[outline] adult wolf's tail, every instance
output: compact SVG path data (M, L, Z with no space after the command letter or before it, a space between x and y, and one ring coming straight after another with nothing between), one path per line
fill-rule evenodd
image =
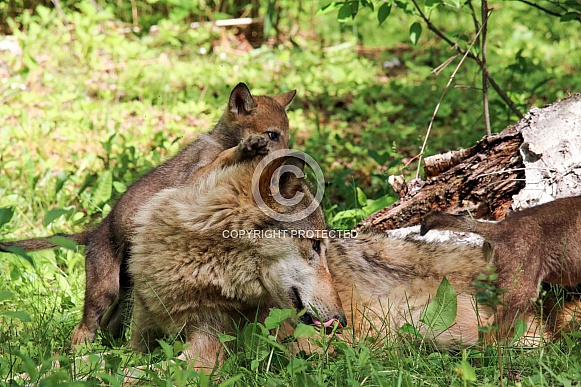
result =
M497 228L497 224L492 222L483 222L477 221L467 216L460 216L435 212L427 215L422 222L420 230L420 235L424 235L429 231L433 229L440 229L464 232L469 232L478 234L487 239L494 239Z
M86 245L90 231L83 231L83 232L72 234L58 234L48 237L37 238L6 242L0 242L0 252L11 252L9 247L19 247L28 252L59 247L61 245L55 239L55 237L67 238L73 240L79 245Z

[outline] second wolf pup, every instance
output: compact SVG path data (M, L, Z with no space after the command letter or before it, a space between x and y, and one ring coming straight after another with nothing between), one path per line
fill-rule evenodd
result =
M437 213L428 214L421 225L421 235L433 229L445 229L464 232L471 232L481 235L490 246L487 250L498 274L497 286L508 291L504 298L504 305L499 311L497 320L503 340L511 332L510 327L514 320L524 315L532 305L531 300L537 299L541 282L545 282L573 287L581 283L581 197L568 197L513 213L498 223L476 221L468 217Z
M314 200L302 178L279 171L285 166L302 167L302 161L291 155L272 161L260 177L258 187L254 186L253 175L261 155L266 153L266 140L252 135L238 147L225 151L191 183L159 192L138 211L135 220L137 226L132 241L132 251L128 263L133 285L134 309L131 344L134 348L144 351L157 346L157 339L167 334L179 334L191 345L182 356L193 362L196 368L208 368L223 360L223 346L218 337L219 333L234 333L236 326L254 318L260 305L272 305L307 312L299 319L303 322L328 327L335 321L344 326L346 321L340 300L334 288L325 257L327 240L291 237L290 230L312 231L314 236L327 228L321 208L303 218L288 222L271 219L255 202L252 192L259 192L269 207L277 213L295 215L305 210ZM271 181L279 181L278 190L285 198L302 197L298 202L286 205L278 203L269 196ZM234 238L242 232L257 232L259 236Z

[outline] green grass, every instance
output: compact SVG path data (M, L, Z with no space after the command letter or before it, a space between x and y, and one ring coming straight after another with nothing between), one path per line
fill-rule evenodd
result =
M417 47L407 46L407 17L399 14L377 29L373 15L361 14L355 21L363 44L387 48L378 58L367 59L357 56L352 29L343 33L332 14L302 19L295 46L288 42L244 54L233 51L231 34L212 52L221 32L209 29L190 30L163 19L156 34L124 35L109 11L95 11L88 2L80 2L76 11L66 10L66 23L55 11L40 7L34 14L23 13L13 28L23 52L20 57L0 50L0 208L12 208L14 213L9 222L0 222L1 240L80 230L98 222L131 181L169 157L202 132L208 131L220 116L232 86L243 80L255 94L273 94L297 88L298 96L289 110L294 147L306 151L321 164L328 184L325 205L328 217L338 227L350 227L364 215L396 199L387 182L388 174L412 174L416 168L403 166L419 151L427 125L452 68L435 77L430 71L451 54L426 33ZM150 384L205 385L209 382L173 357L180 347L178 342L151 356L138 355L124 347L108 348L100 341L71 353L68 349L71 331L80 319L84 285L84 259L82 253L63 249L33 253L34 268L22 257L0 253L0 383L53 385L62 382L119 385L123 368L152 363L157 371L146 374ZM468 385L475 379L475 385L499 385L498 356L493 349L479 347L456 353L431 351L415 344L365 341L352 346L334 340L334 352L293 355L263 339L262 344L247 344L242 331L239 349L220 372L218 382L239 385ZM530 10L500 3L491 31L490 68L523 110L561 98L580 85L581 33L575 25L551 21ZM511 385L570 385L581 378L579 338L572 337L537 349L507 348L503 362ZM470 146L484 134L476 69L467 65L458 75L456 84L471 86L450 90L438 115L428 149L430 153ZM499 131L516 120L492 94L493 130ZM405 66L397 73L384 73L380 63L398 56ZM453 29L462 25L454 14L444 14L436 21ZM33 379L29 382L16 378L25 373Z

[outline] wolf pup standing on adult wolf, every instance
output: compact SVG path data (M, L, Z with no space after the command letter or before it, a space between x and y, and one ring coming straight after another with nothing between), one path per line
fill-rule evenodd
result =
M331 327L335 322L345 327L346 318L330 275L325 256L328 239L321 236L326 230L324 214L316 202L312 214L307 211L315 201L303 179L283 170L285 166L304 167L303 160L291 154L273 160L261 173L258 180L252 179L258 163L267 150L265 139L251 136L236 148L225 151L194 182L161 191L140 208L135 218L136 228L132 238L132 253L128 260L128 269L133 282L134 309L131 336L131 346L142 351L150 350L158 345L157 340L165 335L180 334L191 346L181 355L199 368L210 368L223 360L224 350L217 334L224 333L235 334L235 328L246 321L253 321L260 305L307 311L298 320L321 327ZM295 220L283 221L272 218L255 202L255 193L259 193L270 210ZM299 201L278 202L273 198L272 181L278 182L277 191L286 199L299 197ZM301 232L312 237L292 237L292 231Z
M491 247L486 251L498 274L497 286L507 291L504 297L504 305L499 310L498 319L495 323L500 326L501 339L505 339L510 335L512 322L523 316L532 306L532 301L537 299L541 282L545 282L572 287L581 284L581 196L560 199L511 214L498 223L476 221L468 217L437 213L428 214L421 225L421 235L433 229L445 229L464 232L471 232L481 235Z
M93 230L65 236L74 240L79 244L86 244L86 283L85 300L82 320L73 333L72 345L93 341L99 325L112 337L121 337L123 328L123 311L125 295L131 285L125 268L130 248L130 237L134 229L134 216L145 201L163 189L177 186L189 180L197 170L213 161L223 150L237 146L244 139L253 134L263 136L268 142L269 150L284 149L288 147L289 135L289 122L285 111L297 92L293 91L272 97L260 96L252 96L247 86L240 82L232 91L225 112L212 131L196 140L171 159L149 172L129 187L103 221ZM10 246L17 246L29 251L57 247L48 239L38 238L24 241L6 242L0 243L0 251L9 251Z

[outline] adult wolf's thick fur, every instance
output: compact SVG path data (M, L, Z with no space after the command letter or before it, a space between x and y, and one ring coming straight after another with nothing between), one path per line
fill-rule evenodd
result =
M289 124L285 109L293 99L295 91L288 92L274 97L252 96L246 85L241 82L233 89L225 112L211 133L204 135L181 151L178 155L148 173L135 183L124 193L108 215L94 231L70 235L66 235L80 244L86 244L86 284L85 301L82 320L73 333L72 345L93 341L99 324L115 338L121 335L123 324L123 303L119 302L130 287L130 282L125 265L130 247L130 236L134 229L134 215L147 200L161 190L182 184L193 178L198 170L213 161L223 150L237 146L243 139L252 134L261 135L268 140L270 150L284 149L288 147L289 133ZM56 247L49 238L0 243L0 251L9 251L9 246L17 246L29 251Z
M499 287L508 291L504 298L504 305L499 311L497 324L501 326L501 332L503 336L510 334L510 326L513 321L527 312L531 306L531 301L538 297L540 283L545 282L569 286L581 285L581 197L568 197L513 213L499 223L479 222L467 217L436 213L429 214L423 221L421 233L424 234L432 229L446 229L480 234L491 247L487 250L499 276L497 283Z
M180 334L192 346L182 355L195 363L195 367L212 367L222 356L222 345L215 334L234 331L234 327L248 319L253 320L260 304L307 311L300 321L320 326L329 326L334 320L345 326L346 319L329 273L325 257L327 240L290 237L291 230L310 230L319 234L326 230L325 220L320 208L306 218L293 223L271 219L256 204L253 197L252 176L258 161L239 161L253 147L259 153L266 143L260 144L261 138L250 137L246 143L225 152L205 171L206 175L186 185L161 191L139 210L135 220L137 226L132 242L132 252L128 262L133 285L134 302L131 344L134 348L144 351L157 345L156 339L168 334ZM280 192L286 199L305 194L299 204L286 206L272 200L270 182L278 167L294 163L297 159L290 157L274 161L262 174L258 188L267 205L279 213L296 214L309 206L313 199L303 181L287 172L280 177ZM258 231L262 236L233 238L237 231Z
M347 239L332 239L329 244L327 258L332 277L338 291L348 318L348 323L353 329L356 337L362 338L370 336L395 338L400 327L406 322L415 325L427 339L433 339L438 348L456 348L476 343L478 339L478 323L486 322L492 312L484 306L477 311L474 298L475 290L472 283L480 273L485 272L486 266L481 249L465 246L428 243L389 238L383 233L360 233L357 238ZM457 294L457 319L450 329L443 332L429 330L420 323L420 315L434 296L443 277L447 278L453 286Z
M477 304L474 296L479 289L472 285L479 273L486 272L487 260L481 248L450 244L428 243L416 240L404 240L391 238L383 233L360 233L356 239L331 239L327 251L327 260L332 277L348 319L348 324L356 339L370 337L392 340L399 338L399 328L405 323L411 323L422 333L423 337L439 348L457 349L469 345L476 344L479 338L478 327L493 322L491 308ZM548 298L541 307L519 316L527 323L527 330L520 340L521 344L534 345L543 340L550 340L559 336L563 332L578 331L581 320L581 305L578 300L570 300L564 303ZM421 313L433 298L443 277L448 279L457 293L457 314L455 322L449 329L443 332L432 330L420 322Z

